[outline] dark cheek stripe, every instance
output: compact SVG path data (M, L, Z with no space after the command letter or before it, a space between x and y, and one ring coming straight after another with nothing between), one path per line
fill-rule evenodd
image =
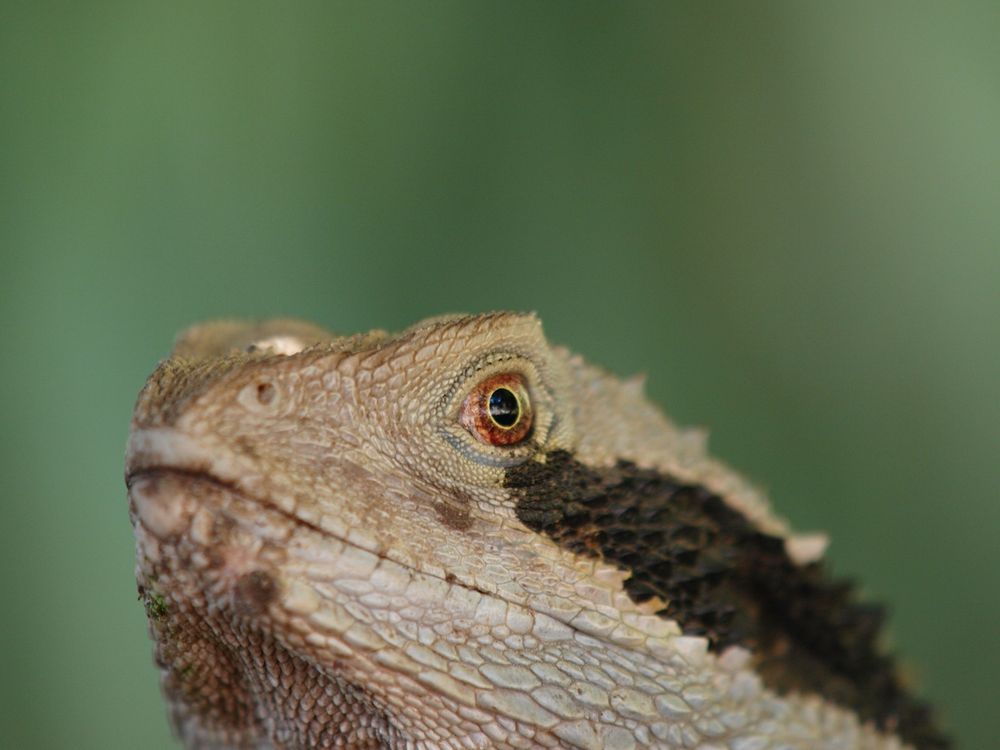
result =
M877 642L884 614L882 608L856 602L850 582L831 580L819 563L798 567L787 557L782 539L757 532L745 517L703 487L681 484L659 473L622 462L610 469L592 469L562 451L549 454L545 463L531 461L506 471L506 486L515 491L519 520L574 552L611 561L633 573L625 583L627 594L638 603L657 596L669 603L660 614L678 621L685 633L706 636L715 651L737 644L752 651L765 684L781 693L792 691L812 692L850 709L922 750L949 748L951 743L936 729L928 708L908 694L900 684L894 660L880 651Z

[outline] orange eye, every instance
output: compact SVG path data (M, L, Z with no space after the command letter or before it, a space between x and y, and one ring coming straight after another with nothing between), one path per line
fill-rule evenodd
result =
M521 374L506 373L490 377L475 387L466 398L462 407L460 421L466 429L484 443L499 446L513 445L524 440L530 432L532 424L532 410L526 387Z

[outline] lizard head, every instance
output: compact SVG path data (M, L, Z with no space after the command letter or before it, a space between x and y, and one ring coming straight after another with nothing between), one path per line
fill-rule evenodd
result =
M172 356L159 366L140 395L133 420L127 467L137 518L143 528L190 531L193 520L232 536L246 526L255 545L264 537L260 526L273 519L290 540L302 535L313 555L329 539L438 577L481 578L481 545L514 519L505 479L509 469L557 450L572 449L574 415L568 405L568 364L545 342L537 319L529 315L498 315L430 320L392 338L381 332L338 338L316 329L271 323L263 328L225 323L194 328L181 337ZM265 571L275 578L276 591L285 591L296 578L278 568ZM232 555L251 566L258 557L242 550ZM217 555L224 547L213 537L210 550ZM181 484L192 490L178 496L173 490Z
M851 637L872 624L815 581L822 540L791 535L752 486L705 453L702 433L677 429L643 397L640 381L620 381L547 341L533 315L498 313L430 319L394 336L379 331L342 338L302 322L212 323L188 330L148 380L135 406L126 466L140 582L176 730L192 746L382 747L418 743L467 745L537 743L601 748L625 741L642 726L658 727L664 741L731 736L738 722L768 720L765 697L772 691L838 689L847 696L816 722L875 737L887 725L879 709L859 710L855 674L808 676L790 664L788 654L814 669L796 633L774 626L784 615L758 601L762 588L778 599L785 579L854 622ZM835 658L857 658L837 642ZM861 729L859 717L883 722Z

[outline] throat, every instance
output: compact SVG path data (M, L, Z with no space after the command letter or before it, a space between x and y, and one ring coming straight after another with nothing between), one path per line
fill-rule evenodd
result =
M631 572L624 585L629 597L640 603L657 596L668 604L657 614L676 621L687 635L705 636L715 652L735 644L752 651L764 683L781 694L792 691L816 693L899 735L921 750L950 746L933 725L927 708L902 689L894 661L876 647L884 612L880 607L858 603L850 583L830 578L820 563L798 566L788 558L782 539L758 531L748 519L704 487L685 484L661 473L622 462L611 468L592 469L561 450L548 455L545 463L529 462L508 470L505 483L517 496L517 514L522 523L577 554L601 558Z
M298 747L321 748L349 747L364 750L400 745L403 738L364 689L349 682L332 670L322 670L288 650L272 636L238 618L222 613L202 619L189 612L177 612L153 622L158 664L162 670L162 682L176 733L190 747Z

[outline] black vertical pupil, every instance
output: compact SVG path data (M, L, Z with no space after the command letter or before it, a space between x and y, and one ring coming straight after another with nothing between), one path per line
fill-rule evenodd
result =
M507 428L514 426L520 417L520 405L514 393L505 388L498 388L491 393L489 400L489 412L491 417L499 426Z

